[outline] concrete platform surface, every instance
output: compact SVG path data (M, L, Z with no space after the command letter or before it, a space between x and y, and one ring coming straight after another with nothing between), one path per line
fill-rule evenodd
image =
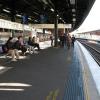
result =
M20 59L19 61L15 62L6 63L2 65L6 69L8 68L9 70L3 73L1 73L0 78L0 100L85 100L83 85L83 81L82 77L81 66L78 59L76 55L76 51L74 49L68 50L65 48L49 48L44 50L43 50L38 54L26 55L28 56L24 59Z

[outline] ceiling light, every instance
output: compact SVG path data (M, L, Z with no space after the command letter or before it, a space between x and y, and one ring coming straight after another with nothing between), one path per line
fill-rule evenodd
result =
M75 22L76 20L76 18L73 18L72 21Z
M48 4L47 0L43 0L41 1L45 4Z
M63 22L65 21L63 20L62 20Z
M22 17L22 15L16 14L17 17Z
M74 17L77 15L73 14Z
M31 20L31 18L27 18L30 20Z
M3 9L4 12L10 13L10 11L6 9Z
M70 4L75 5L75 0L70 0Z
M37 22L39 21L35 20L33 21Z
M37 12L33 12L34 14L39 15Z
M72 12L76 12L76 9L72 9Z
M49 9L53 12L54 12L54 9L53 8Z

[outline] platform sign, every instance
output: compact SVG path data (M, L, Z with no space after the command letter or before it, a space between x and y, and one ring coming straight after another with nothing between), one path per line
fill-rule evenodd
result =
M31 31L32 27L31 29L31 26L25 25L18 23L5 20L1 19L0 20L0 28L10 29L17 30L26 30Z
M30 25L33 26L33 27L41 29L41 28L44 29L42 28L53 29L54 28L54 24L34 24ZM58 28L71 28L73 26L70 24L58 24Z
M7 20L0 19L0 28L4 28L11 29L12 27L12 23L9 21L5 21Z
M70 28L71 29L72 28L72 24L64 24L65 29L66 28Z
M27 25L23 25L24 30L29 31L33 30L32 29L31 27Z

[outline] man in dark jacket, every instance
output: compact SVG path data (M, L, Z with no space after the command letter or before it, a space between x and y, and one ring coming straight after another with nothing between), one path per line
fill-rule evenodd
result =
M22 55L25 55L25 53L27 50L27 49L24 44L22 36L19 36L17 41L16 41L14 45L15 49L21 50L22 51Z
M71 39L72 43L73 48L74 47L74 43L76 39L73 34Z

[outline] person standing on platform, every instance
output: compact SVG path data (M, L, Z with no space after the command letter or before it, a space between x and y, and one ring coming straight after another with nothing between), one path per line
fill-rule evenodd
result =
M71 38L70 34L67 34L66 40L67 42L67 46L69 50L71 46Z
M51 35L50 37L51 43L52 48L53 46L53 35Z
M59 36L60 42L60 47L63 47L63 35L61 35Z
M67 39L66 33L64 33L63 38L63 47L66 47L66 37Z
M74 43L76 39L73 34L71 39L72 43L73 48L74 47Z

